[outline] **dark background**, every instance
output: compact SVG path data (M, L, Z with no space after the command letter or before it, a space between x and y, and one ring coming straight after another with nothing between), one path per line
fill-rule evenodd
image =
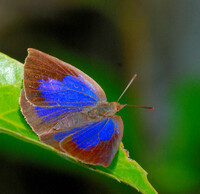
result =
M9 0L0 0L0 51L14 58L23 63L29 47L35 48L57 57L79 68L97 81L106 92L108 101L116 101L134 73L138 74L137 78L121 100L121 103L144 105L156 107L153 111L144 109L126 108L119 113L123 119L125 128L123 140L126 149L130 150L130 156L138 162L148 173L148 179L159 193L198 193L200 184L199 167L200 129L199 118L200 80L199 76L200 72L200 27L199 23L200 13L200 1L175 0L158 1L122 0L95 0L76 1L72 0L64 1L42 0L38 1L22 0L15 1ZM52 153L4 134L0 134L0 193L60 193L64 188L64 192L83 193L137 193L137 191L124 184L119 183L107 177L100 175L59 158Z

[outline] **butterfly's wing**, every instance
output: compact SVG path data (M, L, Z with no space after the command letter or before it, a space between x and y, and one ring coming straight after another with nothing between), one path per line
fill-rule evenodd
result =
M99 165L108 166L113 159L117 151L123 135L123 122L120 116L114 115L113 117L105 118L99 121L93 121L92 123L79 127L65 130L64 127L61 131L44 134L40 136L41 140L47 144L53 145L57 149L71 155L76 158L83 162L95 165Z
M76 115L78 110L79 112L79 108L77 107L72 108L74 109L70 109L67 107L50 106L42 107L35 106L28 101L25 96L24 89L22 89L21 93L20 102L21 110L27 122L31 127L35 133L39 136L44 133L46 133L50 131L56 125L58 121L65 117L66 117L70 114L72 117L74 113Z
M103 90L94 80L78 69L69 64L62 61L54 57L37 50L29 48L28 51L28 56L26 59L24 69L24 88L26 97L29 102L37 106L42 106L57 105L61 106L63 105L80 106L80 104L83 106L96 104L98 100L99 101L106 101L106 96Z
M26 119L29 124L36 133L36 134L40 135L47 132L60 120L68 115L72 115L77 113L91 106L95 105L99 102L106 101L106 96L102 88L91 78L76 68L56 58L34 49L28 49L28 56L26 59L24 69L24 88L21 93L20 103L22 112Z

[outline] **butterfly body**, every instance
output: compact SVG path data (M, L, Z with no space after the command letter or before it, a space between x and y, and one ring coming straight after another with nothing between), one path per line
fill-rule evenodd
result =
M106 117L115 115L115 113L119 111L119 110L125 106L126 105L122 105L116 102L112 102L110 103L105 103L101 104L94 108L93 108L89 111L88 112L88 116L92 118L97 118L97 119L102 117Z
M101 104L94 106L89 107L81 112L74 114L69 115L60 120L60 122L55 125L52 129L53 130L59 131L60 130L64 127L68 129L69 129L86 125L86 124L91 123L95 121L99 121L107 117L111 117L115 115L115 113L119 111L124 105L120 105L120 104L116 102L108 103L109 102Z
M71 155L84 163L107 166L111 163L117 151L123 135L123 123L120 116L115 115L115 113L125 106L115 102L108 103L104 92L100 86L91 78L76 68L68 64L63 62L56 58L34 49L28 49L29 54L25 61L24 74L24 87L21 93L20 102L21 110L26 120L32 128L35 133L39 136L40 140L67 154Z

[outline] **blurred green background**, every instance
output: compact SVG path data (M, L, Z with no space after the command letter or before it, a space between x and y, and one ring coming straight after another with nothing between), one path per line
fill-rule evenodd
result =
M106 92L108 101L116 101L134 73L138 74L137 78L121 100L121 103L154 106L154 111L129 107L123 109L119 114L123 119L125 127L123 141L125 148L129 150L131 158L137 161L148 173L148 179L159 193L200 193L200 159L199 155L200 141L200 126L199 122L200 94L200 27L199 23L200 13L200 1L196 0L167 0L163 1L131 0L83 0L69 0L65 1L45 0L36 1L24 0L0 0L0 51L14 58L23 63L29 47L35 48L57 57L79 68L98 82ZM0 134L0 193L60 193L64 188L64 192L81 193L137 193L137 191L126 185L117 182L107 177L100 175L59 158L51 152L19 140L4 134Z

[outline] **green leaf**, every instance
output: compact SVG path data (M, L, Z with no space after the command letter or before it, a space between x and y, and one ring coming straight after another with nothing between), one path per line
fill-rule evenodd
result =
M1 53L0 54L0 132L6 133L10 135L25 141L38 145L45 149L50 150L59 156L76 163L87 168L111 177L119 181L121 181L135 188L139 191L143 193L157 193L148 181L147 178L147 174L137 162L129 158L128 157L128 152L123 148L123 144L121 143L119 150L110 166L106 168L101 166L94 166L83 164L78 161L73 157L57 151L52 147L40 142L37 136L31 129L26 122L22 115L20 111L19 101L20 93L22 86L23 65L17 61Z

